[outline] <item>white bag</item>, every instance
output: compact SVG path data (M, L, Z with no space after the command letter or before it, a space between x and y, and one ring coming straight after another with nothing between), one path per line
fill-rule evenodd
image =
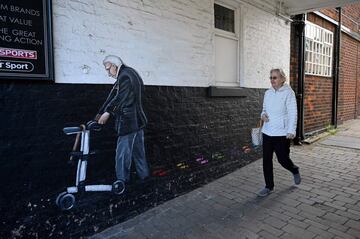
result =
M252 142L252 143L254 146L258 146L262 145L263 140L262 135L262 131L261 133L262 127L262 120L260 120L256 128L252 128L251 132Z

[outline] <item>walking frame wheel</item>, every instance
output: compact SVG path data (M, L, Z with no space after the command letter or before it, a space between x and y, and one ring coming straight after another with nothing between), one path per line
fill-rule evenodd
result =
M62 210L69 210L74 207L75 203L75 196L72 194L65 192L61 193L60 193L56 199L56 203L58 207Z
M112 190L114 194L121 195L123 192L124 194L125 189L125 185L123 181L119 180L118 180L114 182L112 186Z

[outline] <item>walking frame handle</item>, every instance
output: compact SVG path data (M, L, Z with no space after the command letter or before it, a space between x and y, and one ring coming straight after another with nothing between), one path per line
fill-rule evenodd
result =
M79 148L80 139L82 132L78 132L80 133L77 133L75 141L73 146L72 151L73 152L77 151L78 146ZM86 128L85 125L81 124L83 125L80 125L80 129L81 127L83 131ZM70 157L70 161L72 161L74 157L74 155L71 155Z

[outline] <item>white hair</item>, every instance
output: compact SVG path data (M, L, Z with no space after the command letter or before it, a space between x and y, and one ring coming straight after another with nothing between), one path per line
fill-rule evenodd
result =
M278 73L280 77L283 81L284 83L287 79L285 72L284 73L283 69L279 68L273 68L272 70L271 68L270 74L272 74L274 72Z
M106 63L110 63L117 66L118 67L124 64L123 63L123 62L120 57L113 55L109 55L105 57L103 61L104 66Z

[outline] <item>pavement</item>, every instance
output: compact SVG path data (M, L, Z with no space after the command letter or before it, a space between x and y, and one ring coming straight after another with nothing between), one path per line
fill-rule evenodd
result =
M94 239L143 239L147 238L186 239L203 239L262 238L266 239L279 238L323 239L342 238L360 238L360 142L360 118L346 123L340 127L337 134L321 140L314 144L291 147L291 158L299 166L302 177L302 184L294 187L292 175L281 167L278 163L274 163L275 192L264 198L259 198L254 193L264 186L261 159L189 193L178 197L123 223L114 226L92 237Z
M345 147L345 148L356 149L360 150L360 125L356 120L348 123L340 127L340 131L333 136L326 139L321 142L321 144L332 146Z

